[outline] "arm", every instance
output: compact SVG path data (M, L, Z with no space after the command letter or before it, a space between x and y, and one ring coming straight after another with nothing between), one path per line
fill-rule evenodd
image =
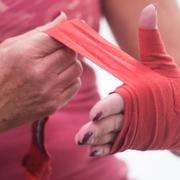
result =
M159 27L167 49L170 54L174 57L177 64L180 65L180 55L179 51L180 43L180 11L177 4L175 0L153 0L155 1L147 0L125 0L127 1L121 0L102 0L102 7L106 18L118 42L121 46L121 48L133 56L138 57L138 43L137 39L138 23L138 18L142 9L147 5L151 3L155 3L158 7L158 11Z

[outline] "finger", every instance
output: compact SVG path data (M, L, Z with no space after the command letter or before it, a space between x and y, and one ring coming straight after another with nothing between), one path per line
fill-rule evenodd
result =
M97 121L105 117L107 117L114 114L118 114L122 112L123 112L124 108L124 103L122 98L119 94L115 93L113 93L109 95L105 98L101 100L96 104L93 107L90 111L90 120Z
M147 6L146 6L141 13L139 20L139 27L143 29L158 29L157 18L157 13L156 6L152 4L151 4Z
M98 138L113 132L119 132L121 129L122 128L123 116L122 114L117 114L104 119L102 121L92 122L92 121L84 125L79 131L76 135L75 138L76 143L80 145L89 144L94 142L96 138L97 140Z
M161 69L163 69L163 72L167 67L167 73L169 71L172 64L172 57L170 57L166 51L165 46L161 38L160 31L159 33L157 22L157 14L156 7L152 4L146 7L145 7L140 16L139 23L139 37L140 53L142 62L146 65L155 70L156 70L161 73Z
M49 23L43 26L41 26L32 31L29 32L29 36L32 36L37 39L36 42L38 42L38 43L40 47L44 47L44 51L46 52L44 55L50 54L54 52L60 48L66 47L61 43L59 42L47 35L47 33L43 32L50 28L59 23L60 22L65 21L67 18L65 14L65 13L62 12L56 19Z
M117 133L113 132L112 133L101 135L103 136L98 136L92 137L88 143L88 144L93 145L100 145L109 144L113 142L117 135Z
M139 37L140 51L141 59L142 61L146 60L145 61L149 60L150 62L153 60L157 61L157 56L166 54L165 47L163 42L161 39L159 31L157 27L157 13L156 9L154 5L150 5L146 7L145 7L142 12L140 16L139 23Z
M66 88L67 87L76 79L82 74L82 66L80 61L78 60L77 60L73 62L70 66L66 68L62 73L61 69L58 74L59 74L59 78L58 79L59 83L61 83L63 88Z
M50 28L59 23L67 20L67 17L65 13L63 12L61 12L54 20L44 25L36 27L36 28L23 34L13 37L12 38L12 39L17 37L21 37L21 36L23 37L25 35L29 36L33 36L35 31L38 32L36 31L43 33L44 35L44 31Z
M53 72L56 74L60 74L61 73L66 69L72 65L76 60L76 53L70 49L66 47L59 49L53 53L44 58L43 62L42 60L40 66L44 68L44 71L48 73L48 71Z
M94 157L99 157L104 156L110 154L111 150L111 145L109 144L104 144L106 145L94 146L90 147L90 151L89 156Z
M58 17L57 17L51 22L45 25L41 26L36 29L39 31L45 31L49 29L50 28L51 28L60 22L62 22L66 20L67 20L67 15L62 11Z
M64 90L63 92L58 91L60 92L59 96L60 98L59 102L59 106L58 106L57 110L61 108L61 107L66 105L71 99L75 94L76 96L76 94L80 88L81 84L81 81L79 77L78 79L77 79L65 89Z

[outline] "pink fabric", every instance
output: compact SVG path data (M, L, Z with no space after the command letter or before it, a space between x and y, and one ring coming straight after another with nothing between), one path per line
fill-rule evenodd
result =
M82 87L78 95L64 108L59 112L51 116L46 128L46 137L47 147L52 157L53 171L51 180L67 180L71 179L80 180L88 180L92 179L97 180L107 180L111 179L116 180L126 180L127 170L125 164L121 161L116 159L112 156L94 159L88 157L87 150L74 144L74 136L80 127L89 120L88 116L89 110L99 98L99 96L96 90L95 76L93 70L85 64L83 64L84 70L82 77ZM48 22L56 17L60 12L62 10L67 13L69 18L79 18L83 19L94 28L98 31L98 26L100 15L100 5L99 0L38 0L24 1L26 0L0 0L0 41L4 40L9 37L23 33L40 25ZM1 133L0 138L0 179L7 180L21 180L25 179L25 169L21 166L21 162L24 155L28 150L30 143L31 134L30 125L25 125L5 133ZM6 22L12 22L7 24Z

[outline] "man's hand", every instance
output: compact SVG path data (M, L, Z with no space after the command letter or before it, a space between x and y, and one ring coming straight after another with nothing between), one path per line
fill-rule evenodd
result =
M67 103L68 100L77 92L80 87L80 81L79 76L81 75L82 69L80 62L76 59L76 55L74 52L63 45L57 42L41 31L49 28L59 21L64 19L63 15L62 15L51 23L19 36L11 38L3 42L0 46L0 70L1 68L0 77L0 132L16 126L46 117Z

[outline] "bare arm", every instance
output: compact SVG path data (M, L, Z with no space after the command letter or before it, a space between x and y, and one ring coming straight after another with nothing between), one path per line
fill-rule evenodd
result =
M180 11L177 4L175 0L137 0L131 1L133 0L110 0L112 1L106 0L102 0L102 6L104 13L105 17L106 17L115 36L122 49L123 49L132 55L138 58L138 45L137 40L138 18L142 9L147 5L151 3L155 3L158 7L159 25L162 36L168 51L175 59L177 64L180 65L180 55L179 51L180 45Z

